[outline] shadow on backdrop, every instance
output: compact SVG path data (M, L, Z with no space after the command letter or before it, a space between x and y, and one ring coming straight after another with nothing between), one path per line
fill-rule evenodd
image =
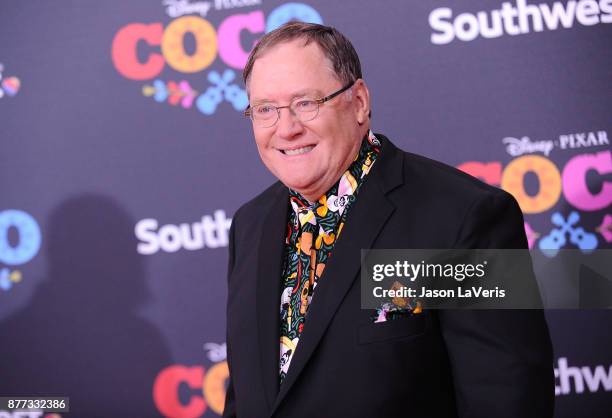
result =
M159 331L137 313L148 297L143 261L136 251L137 242L133 232L134 222L127 213L106 197L95 195L80 195L64 202L51 213L47 232L48 276L36 290L28 306L0 323L0 333L3 347L0 359L0 393L27 395L44 394L70 397L70 413L62 416L87 417L148 417L159 416L152 399L152 387L156 374L171 362L170 354Z
M593 383L596 379L585 377L585 370L589 376L595 373L597 366L602 367L602 380L611 381L606 377L612 357L609 350L601 347L612 347L612 335L606 325L612 321L612 309L591 309L571 310L553 309L545 312L553 344L555 362L554 366L557 370L556 385L560 392L555 401L555 418L571 418L587 416L591 418L609 418L612 405L612 398L602 383L595 392L590 390L588 380ZM577 228L584 227L586 234L575 234L572 242L571 233L558 231L557 239L563 249L579 250L581 247L592 248L594 236L598 250L612 248L601 236L596 236L592 232L596 227L585 223L581 218L573 227ZM572 212L577 210L566 202L559 204L554 212L560 213L564 221L568 221ZM592 194L600 193L603 183L587 175L587 186ZM601 220L591 219L593 225ZM562 366L558 359L566 359ZM553 228L558 227L551 222Z

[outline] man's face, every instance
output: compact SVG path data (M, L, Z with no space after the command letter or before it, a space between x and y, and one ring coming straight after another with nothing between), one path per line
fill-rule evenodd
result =
M369 97L364 83L361 79L355 86L330 101L320 105L318 116L311 121L303 122L288 108L280 109L280 119L271 127L264 128L253 125L255 140L262 161L275 176L288 187L299 192L310 201L318 199L338 180L357 154L362 138L367 131L367 112L364 108L366 100L369 107ZM332 71L331 65L317 44L311 43L305 47L303 39L277 45L255 61L249 81L250 106L265 103L280 106L289 105L295 98L306 97L317 99L324 97L344 87Z

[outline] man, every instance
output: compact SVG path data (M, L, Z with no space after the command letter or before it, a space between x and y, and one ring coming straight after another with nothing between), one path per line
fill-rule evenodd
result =
M394 319L376 323L370 311L360 309L360 249L378 248L526 248L521 211L511 195L484 184L448 166L397 149L386 137L370 132L370 96L361 74L359 59L350 42L332 27L292 22L264 36L252 52L244 71L250 105L245 113L251 117L257 147L263 163L280 180L236 212L231 229L227 318L228 361L230 374L224 417L245 417L551 417L554 397L551 344L542 311L414 311Z

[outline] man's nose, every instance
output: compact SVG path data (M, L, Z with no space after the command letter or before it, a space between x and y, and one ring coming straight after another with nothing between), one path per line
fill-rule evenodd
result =
M291 138L296 136L302 133L305 128L295 112L290 108L288 107L279 109L279 117L277 129L277 134L284 138Z

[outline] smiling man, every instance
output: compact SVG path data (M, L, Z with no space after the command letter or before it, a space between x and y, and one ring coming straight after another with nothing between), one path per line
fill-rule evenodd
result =
M373 248L527 248L521 212L513 197L447 166L397 149L387 138L370 130L370 96L362 76L359 59L351 43L335 29L317 24L290 23L264 36L253 50L244 71L250 106L244 113L250 118L261 161L280 180L236 212L231 229L228 281L227 336L230 375L224 417L517 417L551 417L554 394L551 344L542 311L433 311L414 309L383 321L360 307L360 249Z
M349 73L342 80L335 76L334 69L317 43L305 44L301 38L279 45L253 62L247 81L251 104L249 111L253 118L255 139L262 160L269 170L288 187L299 192L310 201L315 201L335 184L357 154L360 142L369 128L366 122L368 118L369 96L368 90L360 75L355 81Z

